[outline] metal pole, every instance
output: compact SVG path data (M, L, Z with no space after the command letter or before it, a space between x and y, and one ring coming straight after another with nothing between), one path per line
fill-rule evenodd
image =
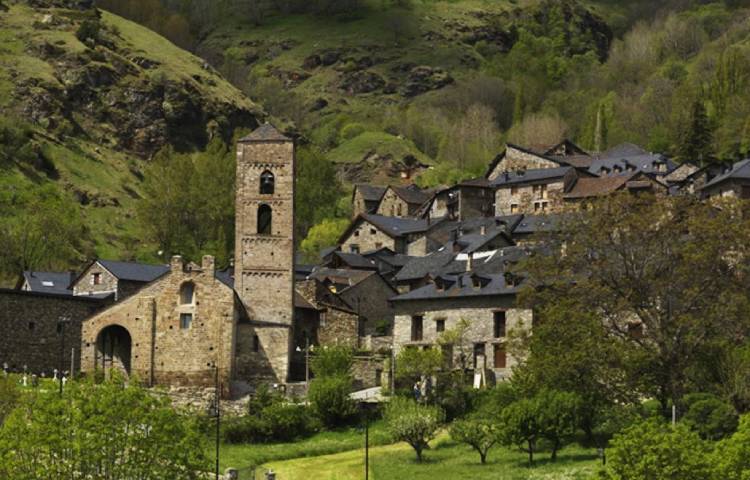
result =
M70 369L69 380L73 378L74 377L75 359L75 348L71 348L71 360Z
M215 467L216 479L219 480L220 468L220 419L221 415L220 410L220 390L218 365L215 363L215 376L216 416L216 463Z
M60 365L60 369L58 373L59 387L59 395L62 396L63 394L63 373L65 361L65 323L64 319L60 319L59 323L61 330L61 342Z
M309 352L310 348L309 341L309 336L305 334L305 377L306 387L309 387Z
M365 480L369 480L369 413L366 405L365 408Z

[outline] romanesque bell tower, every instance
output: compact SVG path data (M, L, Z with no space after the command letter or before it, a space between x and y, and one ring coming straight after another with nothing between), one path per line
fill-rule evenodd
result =
M269 124L265 124L239 141L237 148L235 265L235 289L246 309L253 325L253 349L264 357L277 382L286 382L288 376L294 306L294 188L295 154L294 142Z

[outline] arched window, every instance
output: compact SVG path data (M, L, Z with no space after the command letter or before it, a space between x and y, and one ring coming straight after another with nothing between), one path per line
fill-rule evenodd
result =
M182 284L180 288L180 305L191 305L194 303L195 285L191 282L187 282Z
M274 174L267 170L261 174L260 179L260 194L274 194L275 181Z
M270 206L265 204L261 204L258 209L257 228L258 234L263 235L272 235L272 210Z

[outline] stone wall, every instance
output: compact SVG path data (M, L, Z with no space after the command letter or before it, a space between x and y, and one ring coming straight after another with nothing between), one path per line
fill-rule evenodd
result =
M459 199L458 220L463 221L483 217L492 216L494 211L493 206L495 200L492 189L469 187L461 187L459 191Z
M506 331L510 334L514 331L531 329L532 323L532 311L516 308L514 296L497 296L493 297L464 298L453 301L440 300L432 302L426 301L398 302L394 330L394 350L397 354L401 349L412 346L436 345L439 335L437 328L438 320L444 321L445 330L454 329L462 319L469 323L462 346L454 345L452 354L454 366L460 365L462 354L468 367L473 369L473 358L476 344L482 344L486 358L486 367L493 370L498 378L507 378L510 374L511 368L521 360L507 351L505 368L494 368L494 345L505 346L508 337L494 338L494 311L504 311L506 316ZM421 341L412 341L412 318L415 314L423 317L423 335Z
M559 213L564 207L563 197L566 183L560 178L552 182L544 184L534 185L503 186L496 191L495 212L497 216L516 214L526 214Z
M214 384L214 364L218 364L221 383L229 388L234 362L234 331L238 313L235 309L234 292L215 277L213 257L204 257L201 269L186 269L180 257L174 257L171 263L169 273L144 288L137 293L84 321L82 331L82 369L90 373L97 369L122 368L151 385L190 386L210 386ZM181 289L190 284L194 289L193 301L185 302L181 297ZM116 337L117 349L102 344L107 334L113 335L116 328L118 332ZM193 316L188 325L180 319L183 314Z
M352 372L354 379L354 388L357 390L381 386L387 386L387 372L385 372L385 361L388 356L382 355L355 355L352 368Z
M341 245L341 250L345 252L351 252L353 246L356 246L360 252L365 252L379 249L385 247L397 251L398 246L396 241L377 227L366 221L361 221L358 227L354 229Z
M488 178L492 180L500 176L503 172L508 171L524 170L544 168L558 168L560 164L531 153L525 152L509 145L506 149L504 156L495 167Z
M318 335L318 341L323 345L339 345L348 346L353 348L357 346L358 340L358 319L356 314L349 312L333 308L329 308L320 313L320 317Z
M379 274L374 273L355 285L342 291L339 296L360 315L362 324L360 335L372 335L377 333L378 324L384 323L388 326L382 334L391 334L394 312L389 300L399 294Z
M11 370L22 371L24 364L30 373L52 375L53 370L60 367L62 337L58 329L58 320L63 317L69 318L70 322L65 327L65 335L64 370L70 370L71 350L75 350L73 357L76 371L80 369L81 324L83 320L110 303L110 299L104 300L87 297L78 297L36 293L2 289L0 293L0 339L0 364L7 362Z

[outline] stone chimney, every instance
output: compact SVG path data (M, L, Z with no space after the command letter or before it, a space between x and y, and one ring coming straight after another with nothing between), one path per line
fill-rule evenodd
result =
M204 255L202 258L202 262L201 267L203 272L208 274L213 275L215 271L215 258L211 255Z
M184 263L183 258L179 255L175 255L171 257L170 264L170 269L172 272L183 271L184 269Z
M487 226L485 225L481 225L480 228L480 233L483 237L484 236L487 234Z
M473 269L473 264L474 262L473 257L473 253L469 253L467 259L466 266L466 270L467 272L471 272Z

